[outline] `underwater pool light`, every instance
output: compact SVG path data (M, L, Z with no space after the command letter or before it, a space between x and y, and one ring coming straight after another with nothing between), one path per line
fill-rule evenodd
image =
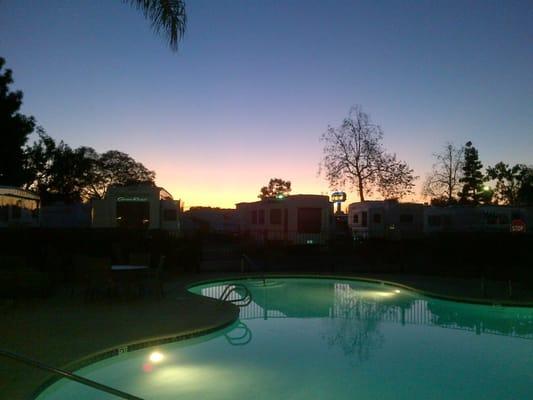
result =
M149 359L152 363L157 363L163 360L164 357L162 353L155 351L150 354Z

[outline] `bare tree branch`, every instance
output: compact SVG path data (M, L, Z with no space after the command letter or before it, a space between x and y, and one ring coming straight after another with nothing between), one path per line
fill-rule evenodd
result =
M441 153L434 153L435 162L433 165L432 172L427 176L422 189L422 195L434 199L438 199L448 204L452 203L456 200L456 196L460 189L461 185L460 180L462 177L462 171L464 160L464 147L457 148L451 143L447 143L444 147Z
M324 144L324 157L319 166L319 173L323 174L332 188L344 187L347 183L356 188L361 201L365 201L365 196L370 196L375 190L385 197L394 197L398 198L412 192L413 182L416 178L412 171L405 162L397 160L395 155L387 154L381 143L384 134L379 126L371 123L369 116L363 112L360 106L351 107L349 114L338 128L329 127L320 139Z

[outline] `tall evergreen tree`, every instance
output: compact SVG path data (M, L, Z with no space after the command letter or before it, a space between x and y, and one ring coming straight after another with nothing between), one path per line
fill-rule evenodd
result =
M22 103L23 93L20 91L10 91L9 85L13 83L12 72L9 68L2 72L5 60L0 57L0 185L21 186L25 181L24 155L23 146L26 144L29 134L33 132L35 125L34 117L25 116L19 112Z
M463 176L459 181L464 184L462 189L459 194L461 203L476 205L487 201L483 186L484 178L482 171L483 166L479 158L478 151L469 140L466 144L464 151Z

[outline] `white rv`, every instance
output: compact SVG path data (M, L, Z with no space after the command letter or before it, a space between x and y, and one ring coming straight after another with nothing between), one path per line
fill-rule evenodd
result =
M324 244L329 240L333 214L333 206L328 197L320 195L306 195L302 194L276 198L271 198L249 203L240 203L236 204L241 234L247 235L257 242L281 242L293 244Z
M92 227L99 228L116 228L159 229L175 231L179 230L180 201L173 199L172 195L163 188L148 184L140 184L128 186L114 186L109 189L104 199L93 201L92 218Z

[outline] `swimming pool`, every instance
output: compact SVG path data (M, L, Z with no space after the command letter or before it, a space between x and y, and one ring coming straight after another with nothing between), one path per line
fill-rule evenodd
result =
M533 399L533 308L501 307L453 302L431 298L397 287L353 280L302 278L269 278L207 283L190 289L194 293L218 298L227 285L237 282L246 285L252 295L252 302L241 310L239 321L226 328L207 335L126 353L94 363L77 371L79 375L147 399L465 399ZM94 389L61 379L39 394L38 399L114 399Z

